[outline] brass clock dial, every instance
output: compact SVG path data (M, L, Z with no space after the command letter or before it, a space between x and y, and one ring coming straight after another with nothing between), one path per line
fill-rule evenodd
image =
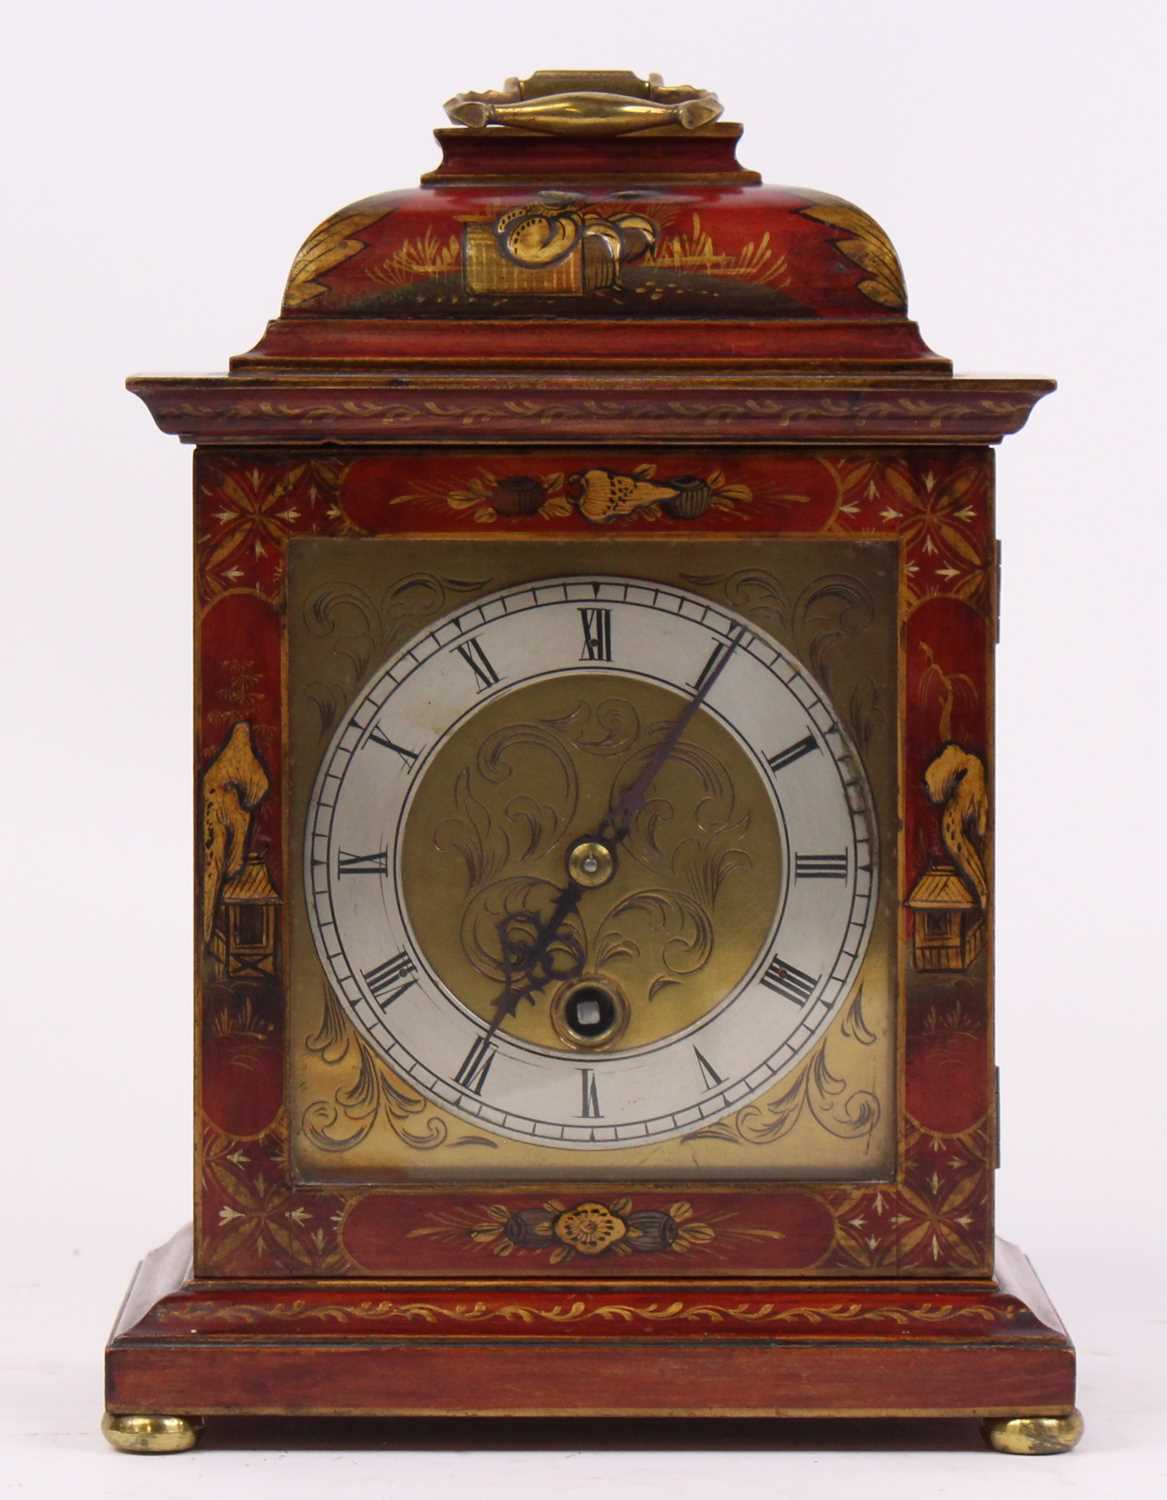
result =
M818 1043L850 993L871 934L877 886L875 828L863 766L819 685L783 645L740 616L684 589L626 577L581 574L497 590L426 628L378 669L338 724L311 791L304 840L304 876L313 942L336 998L372 1050L425 1097L488 1132L559 1150L613 1150L682 1136L766 1093Z

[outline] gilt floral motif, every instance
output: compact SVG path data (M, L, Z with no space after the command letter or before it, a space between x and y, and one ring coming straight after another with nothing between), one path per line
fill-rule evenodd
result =
M820 461L835 485L837 499L834 531L897 537L903 549L903 586L909 608L925 598L944 596L967 601L984 614L991 613L994 554L984 538L984 522L989 501L990 472L980 459L971 459L952 468L931 464L926 454L918 458L822 457Z
M203 531L197 540L202 598L208 603L227 591L247 591L273 603L282 595L285 569L284 547L290 536L306 534L343 534L351 529L333 498L347 464L340 460L313 459L280 468L225 459L209 462L201 485Z
M636 1208L632 1198L622 1197L605 1202L589 1201L574 1204L552 1198L537 1207L514 1210L503 1203L439 1210L429 1215L431 1222L408 1232L408 1239L435 1239L447 1244L464 1244L500 1257L528 1254L546 1254L550 1264L561 1264L580 1254L589 1258L610 1255L709 1253L716 1256L727 1240L782 1240L781 1231L737 1226L731 1222L737 1215L726 1212L698 1217L689 1201L676 1201L668 1209Z
M833 242L840 253L864 272L866 277L858 283L858 290L871 300L892 311L906 312L907 300L903 271L893 245L882 227L864 211L843 200L824 197L801 211L805 216L843 232L843 236Z
M203 1124L199 1194L205 1220L212 1228L204 1240L207 1269L227 1274L242 1260L272 1273L345 1274L352 1267L336 1236L340 1201L336 1196L297 1188L291 1179L287 1153L287 1127L282 1112L270 1131L255 1139L243 1141L229 1137L208 1124Z
M391 499L392 506L444 504L454 511L467 511L475 522L488 524L504 517L537 516L547 521L577 513L590 524L603 525L633 519L651 523L665 518L691 522L712 509L728 511L751 504L757 498L747 484L731 482L720 467L701 475L659 473L659 465L644 462L625 472L596 467L576 471L502 476L483 466L473 472L459 486L417 485ZM791 500L799 497L767 496L770 500Z
M317 227L298 251L289 274L284 297L285 308L297 308L311 301L328 290L327 285L322 279L327 273L359 253L365 248L365 242L358 236L366 229L386 215L379 211L369 212L346 209L332 216Z

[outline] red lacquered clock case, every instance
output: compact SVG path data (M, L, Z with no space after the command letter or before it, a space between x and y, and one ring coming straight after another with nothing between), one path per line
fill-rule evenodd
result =
M822 195L763 187L735 161L736 126L580 140L498 128L441 131L444 164L417 189L353 204L315 230L294 264L281 317L228 375L133 380L161 428L195 444L197 938L196 1175L194 1231L150 1257L133 1285L107 1357L112 1412L889 1414L1063 1415L1073 1408L1073 1349L1022 1256L994 1246L993 1183L997 1146L992 976L993 674L998 588L992 445L1021 426L1050 381L956 378L907 319L902 273L886 235L861 210ZM618 570L622 539L651 536L878 541L898 547L900 833L897 1169L887 1182L506 1183L301 1184L290 1159L285 1047L288 860L286 552L296 537L543 539L605 539ZM599 523L555 486L559 475L588 469L704 477L708 507L644 506ZM639 1228L636 1253L582 1247L556 1234L559 1214L586 1201ZM526 215L571 246L548 268L513 259L505 231Z

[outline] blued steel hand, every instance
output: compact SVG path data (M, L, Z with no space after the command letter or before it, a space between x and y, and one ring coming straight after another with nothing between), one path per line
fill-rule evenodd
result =
M722 673L745 634L745 626L731 627L729 643L714 659L700 680L696 692L691 696L633 784L622 795L616 806L604 819L598 832L584 837L614 848L627 837L658 775L675 750L689 724ZM503 953L504 987L498 998L483 1044L488 1043L507 1017L516 1014L519 1001L527 996L534 987L535 971L547 954L567 918L576 910L584 887L572 877L560 892L548 920L536 931L534 942L516 971L511 966L512 951L504 917L498 928ZM524 988L516 989L516 980L528 980Z
M628 835L636 814L640 811L657 776L674 751L690 722L725 668L744 635L744 626L731 628L729 644L719 654L703 677L695 694L689 698L683 709L633 785L623 794L616 808L604 819L604 827L615 824L612 833L601 832L595 836L598 840L610 844L619 843Z
M527 996L535 985L536 970L547 954L567 918L574 912L584 888L572 878L559 893L549 918L536 932L534 943L524 956L516 972L511 968L512 948L507 929L507 918L500 921L498 929L503 952L504 987L495 1004L495 1008L484 1042L490 1040L506 1018L516 1013L519 1001ZM515 982L522 978L528 982L518 989Z

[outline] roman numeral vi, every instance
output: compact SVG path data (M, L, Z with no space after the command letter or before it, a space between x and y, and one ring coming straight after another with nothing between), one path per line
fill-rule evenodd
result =
M597 1118L601 1117L595 1073L593 1069L581 1068L581 1117L586 1118Z

